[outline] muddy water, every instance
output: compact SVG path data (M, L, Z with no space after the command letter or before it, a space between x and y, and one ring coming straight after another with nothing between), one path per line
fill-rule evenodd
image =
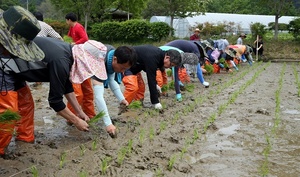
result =
M12 141L8 151L17 152L17 158L9 160L0 159L0 176L32 176L30 167L36 165L40 176L79 176L84 173L88 176L149 176L224 177L247 177L260 176L295 177L299 176L300 154L300 113L299 100L293 64L287 64L282 75L283 63L255 63L252 68L245 64L240 65L240 71L233 74L222 74L206 76L206 80L213 84L206 89L195 80L193 92L183 92L184 103L174 102L175 94L173 90L168 91L170 97L162 97L161 102L167 106L163 113L151 112L151 109L145 108L138 110L131 110L119 116L116 101L111 92L106 89L106 99L108 103L111 116L116 122L119 131L118 138L113 140L106 134L101 123L99 124L100 128L87 133L78 131L73 127L69 126L48 107L47 98L47 83L40 88L32 88L36 104L35 128L36 140L34 144L29 144ZM276 123L276 92L279 88L279 83L282 76L282 87L280 91L279 122ZM207 121L219 110L221 106L227 106L221 114L217 114L214 121L204 130ZM106 157L112 157L105 175L101 167L102 163ZM67 152L64 168L59 168L61 152ZM121 164L119 164L122 150L127 148L127 154ZM86 146L85 155L81 156L80 145ZM233 102L227 102L234 94L238 95ZM93 150L92 141L97 139L97 147ZM146 103L149 104L149 95L147 91ZM171 159L175 160L171 169L170 165ZM299 66L296 73L300 74ZM269 153L263 153L269 148ZM193 109L186 110L194 105ZM131 141L130 153L128 150ZM221 88L220 92L216 91Z

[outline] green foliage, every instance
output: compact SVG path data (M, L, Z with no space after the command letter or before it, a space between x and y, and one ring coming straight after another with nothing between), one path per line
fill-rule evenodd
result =
M122 24L119 22L104 22L102 23L97 23L92 25L91 28L91 37L99 41L106 41L111 42L116 41L120 41L122 36L123 31L120 30Z
M295 19L291 21L290 20L289 27L289 33L291 33L296 40L299 41L300 41L300 18L297 18Z
M163 22L152 22L154 23L150 23L150 35L154 41L160 41L164 38L168 37L170 30L174 31L174 29L170 27L167 23Z
M278 30L281 31L287 31L288 29L288 24L282 23L278 23ZM275 30L275 22L272 22L268 24L269 29L271 30Z
M142 20L127 20L129 21L122 22L122 25L120 31L122 31L123 35L123 40L126 41L140 41L148 37L149 33L150 23L146 21Z
M21 117L18 112L14 112L14 111L7 109L9 110L4 111L1 115L0 113L0 122L6 122L19 120Z
M69 27L66 23L66 22L57 21L46 19L47 20L43 20L48 24L57 32L62 36L66 35L68 33Z
M167 76L170 77L172 76L172 70L171 69L167 69L166 72Z
M219 35L225 32L226 32L228 31L224 28L226 27L225 23L219 23L217 24L206 22L202 24L198 24L204 26L201 33L205 36L210 36Z
M263 36L267 33L266 26L260 23L255 23L250 25L251 32L253 37L256 38L257 35Z

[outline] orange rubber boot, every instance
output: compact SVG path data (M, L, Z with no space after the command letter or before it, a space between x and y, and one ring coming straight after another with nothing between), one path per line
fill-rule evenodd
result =
M26 84L26 86L18 90L17 89L18 97L18 107L21 118L16 124L17 135L16 139L22 141L29 142L33 142L34 140L34 103L32 95L29 87Z
M17 92L13 91L2 91L0 95L0 114L1 114L8 109L9 109L16 112L18 111L18 96ZM0 155L4 155L5 149L9 144L11 140L13 135L13 131L15 126L16 121L10 121L8 122L0 122Z
M91 79L87 79L81 84L82 94L83 92L82 106L81 104L83 112L90 118L92 118L96 115L95 111L94 98L94 94L92 86Z

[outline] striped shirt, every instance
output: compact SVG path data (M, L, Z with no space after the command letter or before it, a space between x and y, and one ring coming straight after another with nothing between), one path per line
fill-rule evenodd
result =
M62 40L62 38L51 26L46 23L42 21L38 21L41 27L41 31L37 34L37 36L44 37L49 37L56 38Z

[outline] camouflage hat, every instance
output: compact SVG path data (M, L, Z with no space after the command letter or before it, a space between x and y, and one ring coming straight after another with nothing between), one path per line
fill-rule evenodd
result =
M45 56L42 50L32 41L36 36L40 30L40 26L37 20L30 12L19 6L11 6L8 10L4 11L0 11L0 42L3 46L6 49L12 54L24 60L29 61L35 61L42 60Z
M180 66L182 66L184 64L197 65L199 60L197 55L193 53L183 53L185 52L181 53L182 62L181 62Z
M205 46L206 49L207 47L212 49L213 51L215 49L211 44L209 41L205 40L204 41L203 39L202 44L206 45Z

